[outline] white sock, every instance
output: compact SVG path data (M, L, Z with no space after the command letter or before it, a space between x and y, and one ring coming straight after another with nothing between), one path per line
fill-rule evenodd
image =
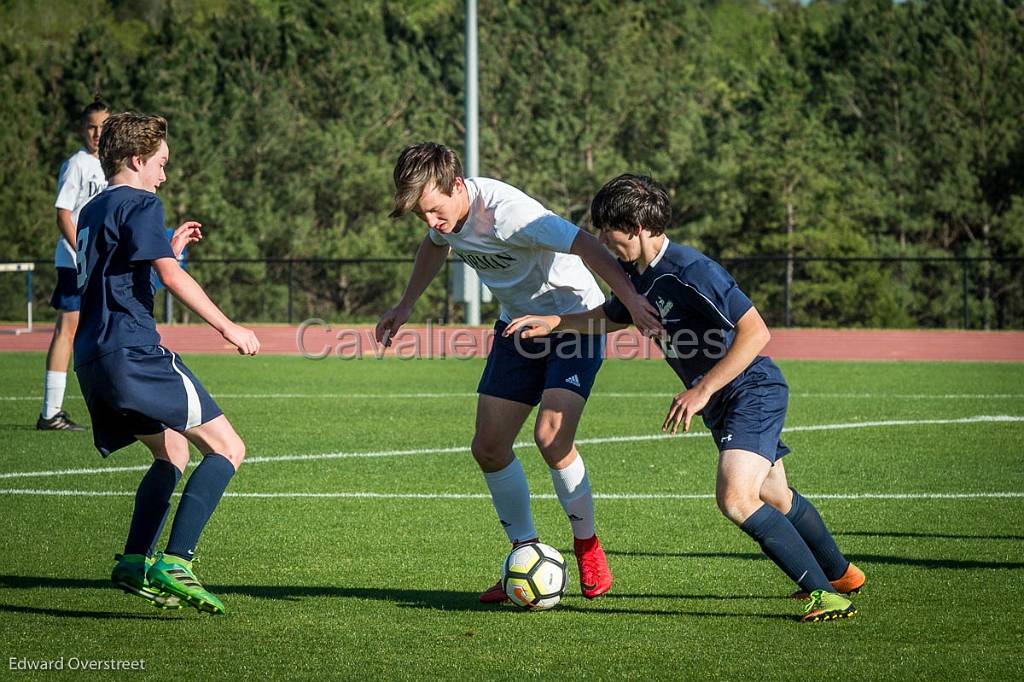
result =
M61 410L65 391L67 373L47 370L45 375L44 390L44 401L42 415L43 419L49 419L54 416Z
M521 541L532 539L537 536L531 513L529 491L524 471L517 457L508 466L496 472L483 473L489 489L496 512L510 542L514 544Z
M595 535L595 525L592 492L588 476L581 456L577 453L575 460L567 467L560 470L550 469L551 478L558 498L571 523L574 537L580 539L589 539Z

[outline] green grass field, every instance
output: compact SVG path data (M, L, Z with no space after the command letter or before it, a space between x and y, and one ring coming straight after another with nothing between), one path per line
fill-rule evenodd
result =
M213 618L190 609L166 614L108 586L112 557L122 549L135 488L149 457L139 444L103 461L92 447L90 434L34 432L44 363L40 354L0 354L0 558L1 677L33 677L10 669L9 659L145 659L147 676L256 678L523 679L1022 679L1024 628L1016 608L1024 596L1024 364L780 363L792 386L787 440L794 453L785 459L791 482L816 503L843 549L869 576L853 620L810 625L796 623L802 605L784 598L793 588L750 539L719 515L712 498L716 452L702 425L693 436L653 440L677 384L662 362L608 361L600 375L578 435L596 493L598 524L617 581L609 596L584 601L574 580L560 606L540 614L478 604L477 593L495 580L507 546L469 452L480 361L308 360L279 357L185 357L248 443L249 456L199 544L197 574L226 602L228 614ZM538 452L525 444L518 449L535 495L534 513L543 540L571 554L571 536ZM87 417L76 385L65 404L74 417Z

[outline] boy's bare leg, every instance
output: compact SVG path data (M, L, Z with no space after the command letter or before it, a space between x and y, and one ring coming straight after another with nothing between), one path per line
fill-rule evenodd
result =
M79 320L79 311L73 311L59 310L47 356L46 366L48 371L67 371L73 347L73 343Z
M245 457L246 451L245 445L225 415L223 414L207 422L184 432L184 436L205 456L211 454L217 454L227 459L237 471Z
M497 472L507 467L515 458L512 446L522 427L533 408L531 405L484 394L479 394L478 400L475 432L471 448L474 457L484 474Z
M528 484L522 467L512 448L518 434L533 408L527 404L482 394L478 398L475 432L471 448L474 458L481 469L490 492L495 511L509 541L514 545L534 540L537 536L531 512ZM507 599L500 581L480 594L480 601L486 603L498 603Z
M78 326L79 311L58 310L56 323L47 354L43 405L36 426L38 430L59 430L82 431L86 429L69 419L62 409L66 385L68 368L73 348L74 337Z
M770 504L784 514L788 514L792 508L793 498L793 492L789 487L782 459L778 459L770 468L769 472L760 489L760 499L764 502Z
M510 542L516 544L535 539L537 535L532 518L528 485L520 462L513 452L512 446L523 424L533 409L530 405L488 395L481 394L478 399L476 430L471 447L473 455L481 469L489 489L496 512Z
M564 469L572 464L577 458L578 454L575 447L575 436L586 402L582 396L570 390L558 388L549 388L543 392L534 432L535 441L542 455L550 468L557 470Z
M571 523L574 539L574 552L577 558L582 594L589 599L605 593L611 588L613 579L605 554L595 531L595 517L591 486L584 463L575 446L575 436L586 402L582 396L570 390L559 388L549 388L543 393L534 433L535 441L547 464L557 496Z

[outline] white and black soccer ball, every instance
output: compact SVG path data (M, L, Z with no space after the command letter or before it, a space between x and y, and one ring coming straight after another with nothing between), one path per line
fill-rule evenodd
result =
M535 542L515 547L505 560L502 573L502 586L506 594L515 605L522 608L539 610L550 609L559 602L565 589L567 578L566 564L561 554L555 549L543 543Z

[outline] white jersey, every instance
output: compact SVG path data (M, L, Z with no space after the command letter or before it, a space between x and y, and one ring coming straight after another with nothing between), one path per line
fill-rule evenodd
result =
M77 226L78 218L82 208L95 196L106 187L107 183L99 158L89 154L83 147L62 164L58 178L55 208L71 211L73 224ZM76 268L76 254L62 234L57 241L54 258L56 267Z
M439 246L450 245L457 255L477 272L482 283L488 287L501 304L501 319L505 321L524 315L559 315L590 310L602 305L605 298L593 276L579 257L568 253L579 232L578 227L554 214L525 193L503 182L486 178L467 178L465 182L469 197L469 213L459 233L443 234L431 229L428 236Z

